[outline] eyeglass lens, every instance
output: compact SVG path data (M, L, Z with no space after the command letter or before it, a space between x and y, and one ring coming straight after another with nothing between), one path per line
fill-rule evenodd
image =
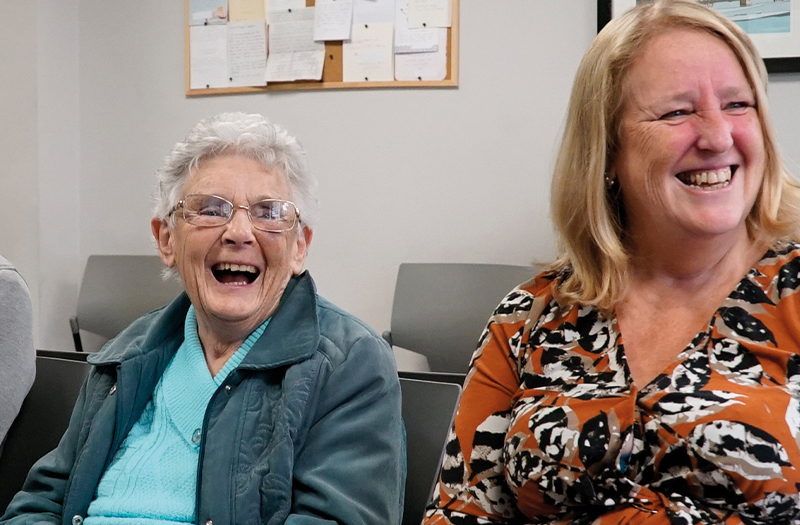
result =
M235 209L232 203L220 197L209 195L192 194L185 197L183 201L184 219L191 224L199 226L217 226L227 223L231 218ZM247 207L249 217L255 227L262 230L273 231L283 231L291 229L294 225L296 218L296 210L293 204L287 201L270 199L253 203Z

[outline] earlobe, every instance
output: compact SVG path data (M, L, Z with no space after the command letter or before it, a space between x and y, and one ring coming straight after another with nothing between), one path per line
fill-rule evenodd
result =
M172 232L171 228L166 222L154 217L151 221L151 229L153 234L159 251L159 255L162 261L167 267L171 268L175 266L175 256L172 244Z
M298 275L303 272L305 259L313 236L313 231L306 227L302 227L302 231L295 235L297 236L295 242L296 250L292 262L292 275Z

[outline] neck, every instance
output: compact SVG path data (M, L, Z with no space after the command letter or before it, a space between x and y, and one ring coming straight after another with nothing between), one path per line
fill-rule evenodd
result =
M207 364L212 375L216 375L221 369L227 361L239 348L248 336L258 326L248 327L239 327L224 323L219 327L210 326L211 323L204 321L198 316L197 321L198 334L203 350Z
M686 237L669 242L647 243L632 242L631 275L634 287L646 282L675 288L674 292L684 291L694 293L714 286L733 287L758 260L766 250L766 246L752 241L743 226L741 230L728 235L709 238Z

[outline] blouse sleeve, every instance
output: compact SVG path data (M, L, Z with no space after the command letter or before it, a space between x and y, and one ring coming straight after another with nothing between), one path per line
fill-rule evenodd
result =
M428 525L464 525L517 523L523 519L516 506L516 498L505 481L505 470L502 452L505 438L510 424L512 404L520 383L517 357L523 338L528 336L528 320L537 315L530 308L535 302L529 293L522 290L514 290L501 302L480 338L478 348L473 356L452 429L449 433L440 477L434 492L434 499L428 509L423 524Z

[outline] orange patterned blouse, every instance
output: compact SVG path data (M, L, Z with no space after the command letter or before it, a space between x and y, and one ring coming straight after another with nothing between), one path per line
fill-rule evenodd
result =
M447 443L440 479L423 523L430 525L524 524L671 525L724 524L800 524L800 293L800 244L792 244L768 253L738 284L710 320L708 325L659 376L639 391L633 383L626 362L624 344L614 318L605 317L592 307L558 305L551 294L555 275L546 273L510 292L494 312L474 354L455 422Z

